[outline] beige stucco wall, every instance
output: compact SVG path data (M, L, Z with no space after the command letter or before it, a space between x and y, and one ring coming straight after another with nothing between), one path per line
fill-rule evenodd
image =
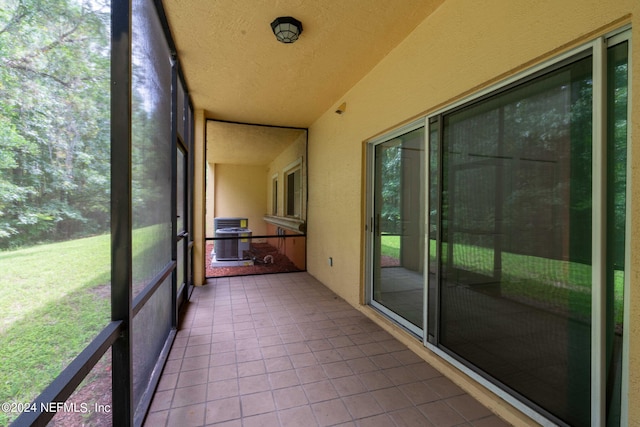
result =
M448 0L334 105L347 102L346 113L338 115L331 108L310 127L309 144L308 271L351 304L367 312L361 305L364 219L363 208L363 144L366 140L464 97L529 67L625 24L633 23L633 39L632 64L640 63L640 22L631 18L640 16L640 3L636 0L603 1L599 0L574 0L552 1L506 0L487 2ZM629 421L631 425L640 425L640 407L632 402L640 402L640 291L636 291L640 286L640 214L632 217L631 261L630 322L626 325L630 333ZM384 320L377 319L425 357L449 373L470 392L511 422L522 425L527 424L526 418L454 371ZM640 212L640 156L634 156L635 142L632 147L630 185L632 197L631 212ZM631 83L633 88L631 106L635 118L631 124L631 135L640 135L640 66L635 65ZM328 266L327 257L333 257L333 267Z
M266 166L242 165L215 164L214 168L215 182L214 187L211 191L215 198L215 207L213 217L248 217L248 225L254 236L264 236L266 232L266 225L263 220L267 197L264 187L266 172Z

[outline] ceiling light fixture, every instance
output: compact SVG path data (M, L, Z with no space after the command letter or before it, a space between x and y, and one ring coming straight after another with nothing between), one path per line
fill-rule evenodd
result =
M292 43L296 41L299 37L303 29L301 22L292 17L277 17L271 24L272 29L278 41L285 43Z

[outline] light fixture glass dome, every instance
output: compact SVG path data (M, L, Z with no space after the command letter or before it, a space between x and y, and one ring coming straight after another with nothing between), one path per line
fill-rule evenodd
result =
M299 37L302 31L302 25L299 21L292 17L277 17L271 24L272 29L276 37L280 42L285 43L292 43L296 41Z

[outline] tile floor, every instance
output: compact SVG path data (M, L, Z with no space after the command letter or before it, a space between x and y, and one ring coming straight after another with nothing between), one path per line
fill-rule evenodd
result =
M183 316L183 319L144 426L227 426L231 427L310 426L447 426L500 427L506 424L386 332L306 273L285 274L213 279L205 286L196 288Z

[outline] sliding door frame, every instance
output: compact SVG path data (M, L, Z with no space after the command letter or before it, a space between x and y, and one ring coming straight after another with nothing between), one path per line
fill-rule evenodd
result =
M365 142L365 191L364 288L363 301L422 340L424 346L532 419L544 425L555 422L527 400L488 378L453 356L439 346L439 285L442 267L440 253L432 254L429 241L431 220L429 214L433 209L437 210L436 248L440 248L442 237L440 210L442 202L442 116L460 107L472 103L542 74L580 54L592 55L593 87L592 160L592 220L591 251L592 263L591 281L592 287L591 312L591 426L606 425L606 351L606 267L607 153L607 49L619 43L628 42L628 100L632 99L631 77L633 72L631 56L632 46L630 26L626 26L538 64L499 83L492 85L433 112L408 124ZM424 161L426 166L425 177L425 216L423 329L410 328L405 319L374 301L373 287L376 265L375 234L376 146L421 127L425 129ZM627 178L625 230L623 325L630 325L629 280L631 228L631 194L628 183L631 176L631 132L627 131ZM430 124L436 125L438 129L436 134L438 173L437 207L433 206L430 194L431 178L430 168L432 136ZM629 358L629 327L623 329L621 396L628 396ZM429 263L431 256L437 257L435 278L438 283L433 293L429 295ZM627 425L629 402L623 397L621 403L621 425ZM631 123L631 101L627 106L627 124ZM435 313L429 313L429 296L437 301L431 306Z
M592 56L593 83L592 162L592 255L591 364L591 426L606 426L606 313L606 250L606 246L607 134L606 92L607 88L607 48L628 41L631 54L631 27L626 26L533 67L512 77L432 113L427 118L428 123L440 122L437 134L438 157L442 157L442 115L470 103L474 103L496 92L531 78L581 53L587 53ZM424 345L461 371L478 382L534 420L542 424L549 424L549 419L495 383L452 356L446 351L439 347L439 301L436 302L436 325L428 325L428 299L425 305L425 330L435 329L435 341L428 342L429 333L424 335ZM624 304L624 325L629 325L629 282L631 212L630 193L627 189L626 196L625 235ZM628 395L629 330L625 328L623 333L621 396ZM438 213L442 207L442 165L439 160L438 169ZM629 168L631 163L631 132L627 132L627 179L631 176ZM624 397L621 401L621 425L627 425L628 403ZM442 238L440 220L438 218L437 248L441 246ZM631 123L631 102L627 108L627 124ZM629 53L629 83L632 73L631 57ZM438 253L438 276L441 270L441 255ZM427 197L427 213L433 209ZM627 98L631 99L631 84ZM434 296L439 299L439 292L435 291ZM428 245L425 257L429 257ZM431 175L427 172L427 182Z
M425 130L424 147L422 159L423 164L428 164L427 157L428 150L427 145L428 140L427 131L428 127L426 118L421 118L367 142L366 153L367 170L366 183L366 211L365 266L365 303L373 307L422 340L426 329L426 313L425 309L428 278L428 264L424 263L423 282L423 307L422 314L423 324L422 328L409 322L401 316L374 300L373 289L375 278L375 272L379 265L376 259L375 243L376 239L375 201L376 181L376 147L384 143L421 128ZM424 197L428 197L428 188L424 188ZM427 238L424 244L428 245L428 232L424 234ZM428 253L427 245L424 253ZM425 167L425 175L428 173Z

